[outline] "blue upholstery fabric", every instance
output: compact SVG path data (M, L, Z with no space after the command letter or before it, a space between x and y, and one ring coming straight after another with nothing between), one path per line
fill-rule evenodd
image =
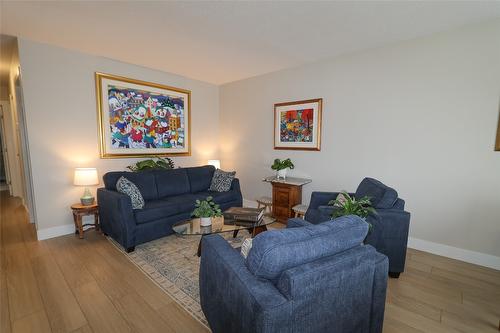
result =
M116 191L116 184L119 178L122 176L134 183L138 188L145 201L152 200L158 200L158 195L154 172L150 171L138 172L130 172L120 171L118 172L110 172L106 173L103 177L105 188L112 191Z
M157 170L154 172L155 176L155 180L157 184L159 198L176 195L188 193L190 192L190 185L188 175L186 169L182 168L176 168L178 169L162 170Z
M202 191L206 191L210 187L211 181L216 167L209 165L205 166L186 168L190 183L191 192L194 193Z
M368 224L356 216L348 216L318 225L312 225L304 227L269 231L258 235L254 238L251 250L247 258L247 268L256 276L272 280L278 278L284 270L347 250L362 243L368 231Z
M373 197L378 196L379 200L376 209L377 214L372 214L367 217L367 222L372 224L372 228L364 242L373 246L380 252L388 256L389 260L389 271L393 273L404 272L410 219L410 214L404 210L405 202L402 198L397 198L397 192L393 189L376 180L369 178L365 178L358 188L357 194L353 194L355 197L367 195ZM322 206L326 205L332 198L337 196L339 192L313 192L311 196L311 202L305 216L305 220L313 224L320 224L331 220L330 216ZM385 208L379 208L382 206L388 206L389 202L392 202L392 206Z
M365 196L369 197L374 208L379 208L383 209L392 208L396 202L398 198L398 193L392 188L385 185L379 181L375 179L366 177L362 180L357 189L355 193L355 197L359 199Z
M309 332L313 333L332 332L382 332L387 281L387 258L372 248L358 243L350 248L311 260L305 258L312 258L325 244L316 243L313 229L324 229L322 225L299 226L300 222L296 221L297 225L281 235L290 236L290 244L296 244L296 230L307 230L312 234L309 239L304 239L303 243L309 243L310 247L303 247L300 256L304 258L303 262L295 266L284 269L276 279L269 279L254 275L245 263L245 259L222 238L217 235L203 237L200 270L200 297L202 309L213 333L254 333ZM366 232L366 224L355 217L349 217L350 222L341 222L338 233L330 234L333 243L341 242L350 232L341 232L342 227L351 231L355 224ZM287 256L290 248L278 246L280 251L274 253L277 257ZM254 241L260 236L273 232L269 231L257 236ZM283 239L277 239L280 245ZM272 236L270 242L276 241Z
M156 200L152 201L147 201L143 209L134 210L134 213L137 224L145 223L151 221L171 216L178 214L182 212L181 207L173 203L166 203L165 200Z
M239 180L235 178L232 183L230 191L219 193L208 192L214 167L210 166L202 167L182 169L145 171L137 173L127 172L109 172L103 176L105 187L97 190L97 198L99 206L100 220L103 231L114 239L126 249L132 248L136 245L165 236L172 233L172 225L180 221L189 219L194 208L196 199L205 199L208 195L212 195L223 211L231 207L242 206L242 198ZM145 208L133 211L130 198L116 191L116 181L120 176L124 176L136 184L145 200ZM191 191L193 185L200 190L195 192ZM208 176L206 180L201 179L203 175ZM190 175L194 176L193 180L189 179Z

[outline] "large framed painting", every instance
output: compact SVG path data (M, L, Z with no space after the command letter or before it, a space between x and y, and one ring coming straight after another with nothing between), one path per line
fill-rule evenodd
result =
M317 99L306 100L274 104L274 149L307 150L312 150L319 151L321 142L321 126L322 98Z
M99 123L100 147L101 158L112 158L141 157L153 155L163 156L182 155L190 155L190 108L191 92L187 90L101 73L95 73L98 117Z

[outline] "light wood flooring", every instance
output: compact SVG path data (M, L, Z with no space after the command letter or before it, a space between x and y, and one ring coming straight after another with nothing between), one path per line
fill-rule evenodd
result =
M37 242L33 226L28 223L25 209L16 198L7 197L4 191L0 197L0 313L0 333L20 332L206 332L205 328L195 320L149 279L102 236L93 231L87 232L83 241L72 235ZM500 313L500 271L485 268L410 249L407 260L407 271L398 279L389 279L384 332L498 332Z

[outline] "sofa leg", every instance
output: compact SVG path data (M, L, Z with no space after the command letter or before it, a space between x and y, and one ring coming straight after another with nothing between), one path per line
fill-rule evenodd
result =
M400 272L389 272L389 277L393 278L397 278L395 279L399 278L400 274Z
M131 246L133 247L128 247L126 250L127 253L130 253L134 251L135 250L135 246Z

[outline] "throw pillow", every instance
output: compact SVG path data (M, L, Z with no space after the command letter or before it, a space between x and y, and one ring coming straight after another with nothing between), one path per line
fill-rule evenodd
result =
M252 238L247 238L247 240L246 238L242 244L241 249L241 255L246 259L252 247Z
M336 200L338 200L339 203L343 205L346 201L344 194L341 192L337 195ZM335 205L338 206L338 204Z
M223 171L219 169L217 169L214 173L209 190L210 191L222 192L226 192L230 190L232 181L235 177L236 172L235 171L229 172Z
M128 195L131 199L133 209L142 209L145 204L143 197L138 188L135 184L126 178L122 176L118 180L116 184L117 191L124 194Z

